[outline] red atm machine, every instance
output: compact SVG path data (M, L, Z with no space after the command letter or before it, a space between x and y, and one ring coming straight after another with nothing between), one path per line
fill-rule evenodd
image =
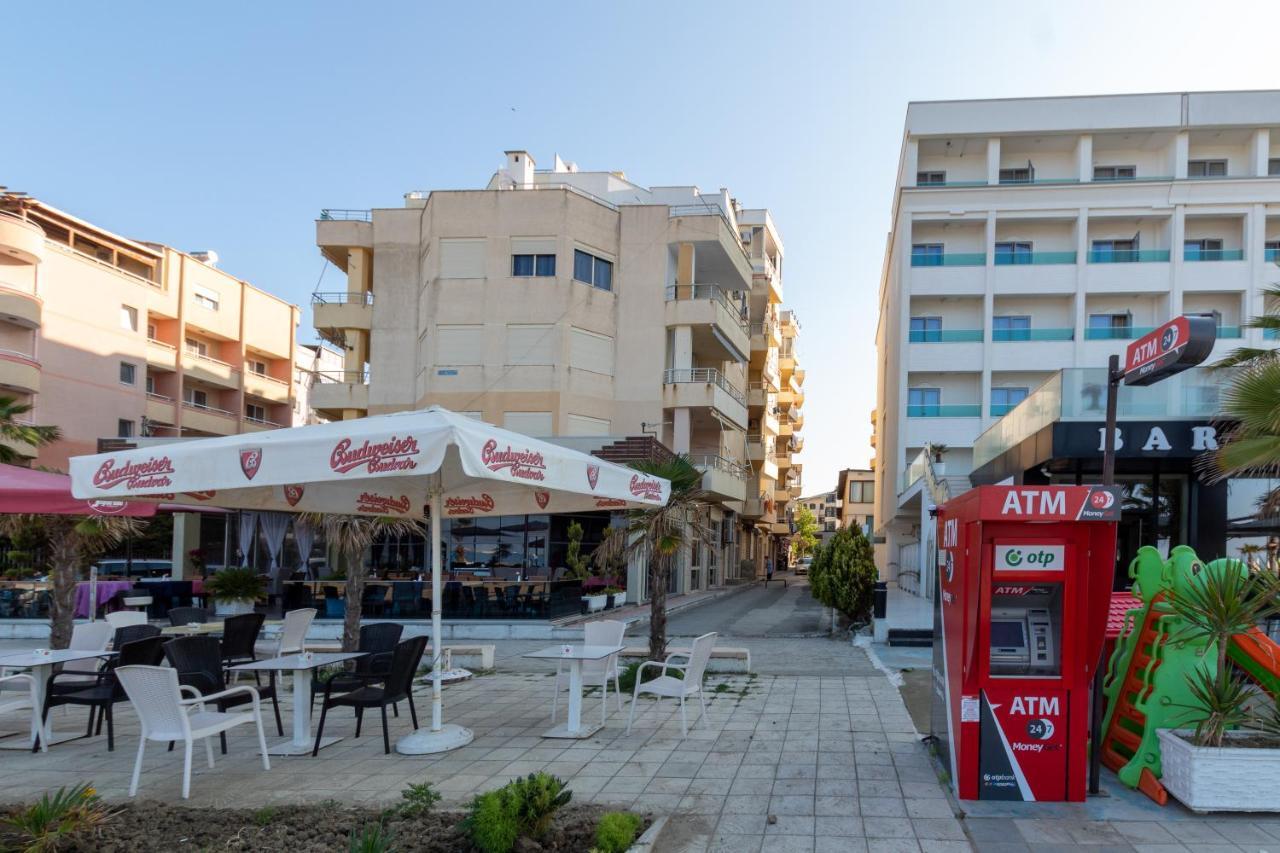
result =
M1045 801L1085 800L1091 685L1103 643L1115 561L1116 525L1121 510L1118 490L1103 486L982 486L937 508L938 565L935 610L933 733L949 764L956 793L962 799Z

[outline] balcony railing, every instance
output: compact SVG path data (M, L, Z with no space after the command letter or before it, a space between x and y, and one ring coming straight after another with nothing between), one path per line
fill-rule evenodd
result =
M999 266L1022 265L1064 265L1075 264L1077 259L1077 253L1073 251L1010 252L997 251L994 255L994 265Z
M234 418L236 417L236 413L234 412L210 406L206 404L202 404L189 400L183 400L182 404L184 408L202 412Z
M986 261L986 254L982 252L972 252L968 253L916 254L911 255L911 266L916 267L974 266L984 266Z
M1207 261L1237 261L1244 259L1243 249L1214 249L1208 250L1191 247L1184 247L1183 260L1188 262Z
M1033 328L1031 329L995 329L992 334L994 342L1054 341L1070 341L1074 339L1074 328Z
M313 292L312 297L312 304L357 304L372 305L374 298L372 291L354 293L346 292Z
M709 300L719 305L727 311L745 333L750 334L750 328L744 308L732 302L727 295L724 289L715 284L669 285L665 290L665 301L677 301L682 299L697 300Z
M988 182L984 179L980 180L932 181L917 181L915 186L919 188L954 187L980 187L987 186Z
M1238 339L1242 337L1242 327L1238 326L1217 326L1217 339Z
M690 369L669 369L664 372L664 384L714 384L736 401L743 405L747 405L746 395L743 391L732 384L719 370L712 368L692 368Z
M1168 262L1170 258L1170 250L1166 249L1103 250L1094 249L1088 253L1088 264L1112 263Z
M314 374L318 382L322 383L343 384L364 384L369 382L369 371L341 371L315 371Z
M916 343L942 343L979 342L983 341L983 329L940 329L936 330L909 330L909 342Z
M907 404L907 418L971 418L980 417L982 407L980 403L970 404Z
M1089 328L1085 329L1085 340L1127 340L1142 336L1154 330L1154 327L1147 327L1125 326L1126 327Z
M747 480L750 472L746 467L721 456L712 454L695 454L690 456L690 460L693 465L702 470L713 469L721 471L741 480Z
M175 345L158 339L148 337L147 342L148 344L171 350L177 350Z
M250 377L286 387L290 385L289 381L272 376L268 374L250 370L246 375L246 379Z
M278 428L286 425L264 418L260 418L253 416L247 415L243 418L247 422L259 425Z
M1280 262L1280 248L1266 248L1264 251L1264 260L1267 262Z
M174 402L173 398L159 393L148 391L146 394L147 399L163 403L170 403Z
M1078 177L1063 177L1059 178L1047 177L1030 177L1025 179L1009 178L1005 178L999 179L999 185L1049 185L1078 184L1080 182Z
M358 221L371 222L371 210L366 209L362 210L358 209L322 209L320 213L319 219L323 221Z

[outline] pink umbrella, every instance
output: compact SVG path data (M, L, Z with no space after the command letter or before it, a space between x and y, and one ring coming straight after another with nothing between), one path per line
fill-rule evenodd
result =
M153 516L159 507L156 503L107 499L76 499L71 492L71 479L68 475L0 464L0 514L109 515L119 515L143 517Z

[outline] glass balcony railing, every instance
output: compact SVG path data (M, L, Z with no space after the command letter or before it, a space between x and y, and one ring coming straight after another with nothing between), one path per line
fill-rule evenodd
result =
M994 255L994 262L995 266L1043 265L1076 264L1077 253L1073 251L1012 252L1003 252L997 251Z
M990 416L995 417L1002 417L1016 407L1017 403L992 403L989 408Z
M1275 262L1280 261L1280 248L1266 248L1264 251L1264 260L1267 262Z
M1242 338L1242 327L1238 326L1217 326L1217 339L1238 339Z
M988 182L984 179L976 180L931 180L917 181L916 187L921 188L954 187L980 187L987 186Z
M1000 185L1051 185L1074 184L1081 183L1077 177L1032 177L1023 179L1017 178L1002 178L998 181Z
M993 342L1055 341L1070 341L1074 339L1074 328L1033 328L1029 329L993 329Z
M1208 250L1191 247L1184 247L1183 260L1188 262L1203 261L1238 261L1244 258L1243 249L1232 249Z
M911 261L913 267L974 266L984 266L986 261L986 255L982 252L970 253L918 254L912 254Z
M1153 331L1154 327L1146 327L1127 326L1123 327L1109 327L1089 328L1085 329L1085 340L1127 340L1139 337Z
M1094 249L1088 253L1088 263L1094 264L1105 263L1163 262L1168 262L1170 258L1170 250L1166 249L1118 250Z
M1170 181L1174 180L1174 176L1155 176L1140 175L1136 176L1122 176L1104 177L1094 176L1091 182L1100 183L1137 182L1166 181Z
M912 418L975 418L981 416L981 404L976 403L972 404L920 404L907 406L907 417Z
M942 343L979 342L983 341L983 329L940 329L936 330L909 330L909 342L916 343Z
M1268 328L1263 330L1263 337L1267 340L1275 340L1280 339L1280 329Z
M900 491L904 492L915 483L924 477L925 469L928 463L927 451L921 450L912 461L904 472Z

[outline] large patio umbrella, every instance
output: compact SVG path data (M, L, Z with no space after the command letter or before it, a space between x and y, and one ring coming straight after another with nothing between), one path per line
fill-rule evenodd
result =
M467 728L442 724L441 657L441 518L610 510L664 504L669 496L670 483L582 453L515 433L436 407L423 410L233 436L193 440L71 459L73 493L82 498L135 497L248 509L417 517L426 510L430 518L432 566L433 708L431 729L401 739L396 749L411 754L438 752L466 745L473 736Z
M126 502L116 498L89 500L73 498L71 478L67 475L4 464L0 464L0 514L97 515L154 516L158 507L154 502Z

